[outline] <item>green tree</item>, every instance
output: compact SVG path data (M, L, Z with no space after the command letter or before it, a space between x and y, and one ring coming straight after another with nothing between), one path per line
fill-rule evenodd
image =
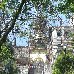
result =
M54 64L53 69L53 74L73 74L74 72L74 57L73 53L67 50L66 56L63 50L60 54L60 56L59 54Z
M12 47L8 44L10 43L6 43L5 45L4 43L1 47L2 51L0 53L0 74L17 74L18 72L17 73L18 70L16 66L16 64L15 60L13 56L13 52Z
M74 13L74 1L72 0L61 0L57 1L59 0L55 0L53 1L57 2L56 9L57 7L58 11L60 11L62 13L66 13L66 14L70 13Z

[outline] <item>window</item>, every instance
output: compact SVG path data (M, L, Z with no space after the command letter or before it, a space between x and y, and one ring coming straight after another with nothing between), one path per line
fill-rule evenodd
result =
M60 29L57 33L57 36L61 36L62 34Z

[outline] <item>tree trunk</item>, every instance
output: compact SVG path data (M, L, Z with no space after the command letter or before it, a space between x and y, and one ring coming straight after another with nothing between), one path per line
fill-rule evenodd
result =
M8 29L4 34L2 38L0 40L0 53L1 51L1 47L3 43L5 43L8 35L14 27L16 20L21 12L23 6L26 1L27 0L22 0L22 1L19 8L16 12L14 16L13 15L13 19L11 25Z

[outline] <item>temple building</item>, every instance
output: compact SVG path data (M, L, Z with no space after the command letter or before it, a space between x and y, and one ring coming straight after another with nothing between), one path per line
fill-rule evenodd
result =
M68 26L57 26L51 27L53 26L46 27L48 26L44 25L43 24L45 24L45 22L42 22L43 21L38 20L31 29L31 31L32 31L30 35L31 35L29 43L30 43L30 45L26 47L22 46L15 46L15 45L13 46L14 52L14 56L16 60L18 68L19 68L20 72L20 74L52 74L52 65L55 61L60 51L61 50L65 47L63 46L66 46L66 48L71 48L71 37L70 39L69 34L73 32L73 19L70 19L71 22L70 22ZM40 24L41 24L41 21L43 25L37 25Z

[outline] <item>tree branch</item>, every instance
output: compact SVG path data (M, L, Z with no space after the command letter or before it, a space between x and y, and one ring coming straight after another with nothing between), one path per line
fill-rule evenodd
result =
M14 27L16 21L18 17L21 12L23 6L26 1L27 0L22 0L21 4L20 5L19 9L18 9L13 17L13 19L11 25L8 29L4 34L2 38L0 40L0 49L2 45L5 41L6 43L6 40L8 35Z

